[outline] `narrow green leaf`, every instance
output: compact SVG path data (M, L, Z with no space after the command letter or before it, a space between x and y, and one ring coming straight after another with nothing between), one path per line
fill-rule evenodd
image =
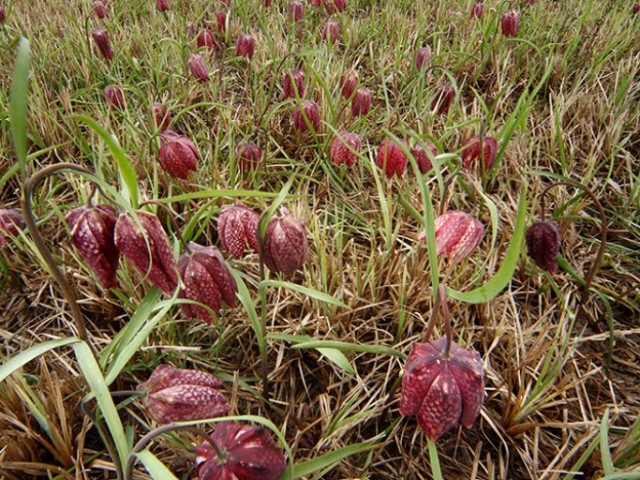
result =
M124 465L128 456L129 450L123 426L101 370L91 350L85 342L79 342L74 344L75 355L84 377L91 390L92 396L94 396L116 446L121 464ZM118 459L113 459L113 461L118 461Z
M139 195L137 177L134 168L116 138L108 132L92 118L84 115L73 115L72 118L85 124L90 128L105 142L118 165L122 196L136 209Z
M268 287L285 288L302 294L312 298L347 309L349 306L332 296L323 292L286 281L265 280L260 283L259 289L262 289Z
M295 349L307 349L312 348L316 349L325 348L331 348L343 351L349 351L361 353L369 353L381 355L389 355L404 359L406 356L404 353L389 347L378 345L357 344L339 341L321 340L310 340L312 341L300 342L291 347Z
M242 304L248 316L258 344L259 350L261 353L265 351L266 347L266 340L264 336L264 332L262 330L262 325L255 308L255 305L248 290L244 281L236 269L231 268L230 270L235 280L238 287L238 298Z
M178 480L176 476L152 453L147 448L135 454L137 457L145 467L154 480Z
M609 438L608 434L609 430L609 411L608 408L605 412L601 421L600 430L600 451L602 466L605 476L612 476L615 472L610 450L609 449Z
M284 201L286 198L296 176L291 176L285 184L273 202L266 211L263 216L259 225L259 241L263 241L264 237L269 221L276 211Z
M32 360L53 349L68 345L69 345L82 341L76 337L71 337L69 338L65 338L46 341L33 346L6 361L3 365L0 366L0 382L7 378L7 377Z
M526 196L526 185L524 185L521 194L514 231L511 237L511 242L506 252L502 263L498 271L494 276L483 285L475 289L468 292L462 292L446 287L447 293L450 298L469 303L476 304L485 303L497 296L508 284L513 276L521 251L525 233L527 205Z
M349 361L347 357L339 350L332 348L316 348L318 352L334 363L348 373L355 376L356 371Z
M10 108L9 113L12 136L15 150L20 172L23 176L26 170L27 164L27 104L29 77L30 51L30 46L29 41L25 38L21 38L19 45L14 69L10 95Z

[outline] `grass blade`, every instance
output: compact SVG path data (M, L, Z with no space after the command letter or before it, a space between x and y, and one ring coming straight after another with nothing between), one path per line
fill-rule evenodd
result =
M263 288L270 287L283 288L300 293L311 298L314 298L323 302L345 308L349 306L334 297L330 295L311 288L306 287L286 281L265 280L260 283L259 287L262 291Z
M136 456L145 467L154 480L178 480L176 476L152 453L147 449L137 452Z
M24 176L27 166L27 100L29 80L30 50L30 46L29 41L23 37L20 41L14 69L10 95L10 107L9 114L13 141L20 172Z
M32 360L53 349L68 345L70 345L81 341L79 338L75 337L46 341L33 346L6 361L3 365L0 366L0 382L7 378L7 377Z

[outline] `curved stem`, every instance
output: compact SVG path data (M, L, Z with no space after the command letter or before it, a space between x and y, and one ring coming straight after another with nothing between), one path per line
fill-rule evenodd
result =
M438 315L442 298L440 292L441 284L438 288L438 293L436 296L434 304L428 324L424 335L423 336L421 343L427 343L433 331L435 324L435 320Z
M259 269L260 279L260 286L266 277L264 257L264 237L262 234L261 229L262 223L267 212L265 211L261 216L258 223L259 227L257 232L258 238ZM263 395L265 402L269 403L270 387L268 377L268 358L266 344L261 353L261 372L263 387ZM267 334L266 323L266 288L261 286L259 290L261 315L261 334L264 340Z
M580 299L576 309L575 320L578 320L583 310L583 306L586 302L592 282L599 269L606 245L608 230L606 216L603 207L594 193L589 189L583 185L577 182L559 181L551 184L542 192L540 201L542 213L541 214L542 221L545 221L546 214L545 203L545 196L551 188L558 186L574 187L582 190L589 196L599 213L601 225L601 242L599 247L586 276L585 281Z
M165 433L172 431L187 431L195 434L201 437L214 448L218 456L223 457L225 454L212 439L198 428L191 426L182 426L171 423L166 425L161 426L149 432L140 439L134 446L129 454L125 467L124 476L124 480L131 480L133 472L133 467L137 458L136 454L145 448L148 443L156 437Z
M439 287L438 297L441 298L441 305L443 312L445 323L445 340L446 338L445 348L443 352L443 357L448 359L451 345L451 328L450 313L448 307L445 288L441 283Z
M123 472L118 453L113 441L101 421L89 411L87 404L87 399L83 399L80 404L81 409L83 412L90 420L96 428L112 460L116 471L117 479L123 479Z
M174 214L169 207L165 204L159 201L155 200L147 200L140 203L138 207L142 207L146 205L154 205L160 207L167 215L170 221L175 233L186 252L191 253L191 251L188 245L180 233L180 231L176 220Z

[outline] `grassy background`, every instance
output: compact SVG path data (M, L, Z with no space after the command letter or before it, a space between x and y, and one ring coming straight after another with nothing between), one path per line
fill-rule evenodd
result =
M558 186L549 193L546 212L561 225L565 266L553 276L542 273L523 253L509 286L492 300L478 306L450 300L455 341L480 352L486 369L487 399L480 418L470 430L455 429L437 442L444 479L532 479L589 478L640 469L639 377L640 194L639 23L628 2L582 0L487 2L482 22L469 20L472 1L350 1L347 10L337 16L343 42L334 46L320 40L327 13L306 3L303 22L288 22L285 1L265 10L259 0L232 0L222 50L201 51L212 75L209 84L196 83L187 69L187 58L198 49L187 22L215 29L215 12L225 9L215 1L171 0L171 11L161 15L150 1L108 1L110 16L100 22L86 1L33 3L22 0L6 3L7 19L0 32L0 207L19 207L23 179L16 171L8 114L11 77L20 35L31 40L31 77L28 101L29 171L66 160L88 168L118 189L118 167L104 141L74 115L87 115L115 136L135 169L142 199L160 199L172 208L182 233L165 224L178 250L177 235L204 244L217 244L216 214L238 198L257 211L265 210L290 178L293 182L284 205L307 225L310 250L305 269L287 280L334 296L349 308L330 306L284 287L265 290L272 406L259 399L261 364L256 338L242 306L225 312L216 326L187 321L175 307L163 317L113 386L130 390L162 362L208 370L224 379L234 414L264 415L281 429L298 463L373 438L376 444L344 459L330 472L317 471L306 478L432 478L425 437L413 419L400 418L397 408L403 357L376 352L373 346L385 346L405 354L421 339L433 304L427 247L416 240L424 207L414 172L388 182L374 166L375 151L388 132L415 141L433 140L440 150L439 172L423 176L435 210L458 209L475 214L488 228L480 247L469 259L455 265L439 262L442 283L464 292L482 285L498 270L511 239L521 190L527 190L529 222L540 217L539 194L555 179L575 179L593 191L604 206L610 234L600 272L595 279L581 318L574 320L583 280L600 244L598 212L580 190ZM0 385L0 474L11 480L35 477L99 478L112 462L78 405L87 390L71 350L60 349L42 356ZM84 201L90 189L82 177L64 174L45 181L34 203L47 239L67 278L75 283L93 342L103 349L125 325L151 286L121 262L118 290L104 292L69 243L64 214ZM1 250L0 332L3 361L39 342L75 334L67 306L27 234ZM171 129L191 137L202 155L198 172L187 181L173 181L158 167L158 139L148 112L155 101L167 103L173 116ZM295 101L278 102L282 71L293 68L304 71L306 96L320 104L323 126L317 135L299 135L290 127ZM499 140L499 157L489 173L458 174L459 153L465 139L480 132L483 119L485 132ZM189 434L159 440L152 449L179 478L195 478ZM340 75L353 66L373 95L373 108L365 118L354 118L339 91ZM343 128L360 133L364 145L356 168L334 168L328 153L335 132ZM345 370L315 349L295 349L286 334L367 346L364 352L344 351L353 370ZM265 152L263 163L255 173L239 173L232 157L236 144L253 139ZM453 82L458 94L447 116L432 115L429 107L440 81ZM112 37L115 59L106 64L91 41L91 30L102 23ZM241 272L252 296L257 299L258 258L252 254L230 264ZM145 433L150 422L137 403L128 403L119 414L131 432ZM500 35L499 17L508 7L521 10L520 33L514 40ZM251 62L234 56L235 38L244 31L256 38L256 54ZM126 109L110 110L102 92L108 84L125 89ZM434 70L418 72L414 63L415 51L424 44L432 48ZM490 204L496 205L498 224L491 225Z

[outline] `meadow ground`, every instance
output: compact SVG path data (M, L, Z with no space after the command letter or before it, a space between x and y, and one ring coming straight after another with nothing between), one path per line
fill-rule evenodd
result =
M296 22L294 2L253 0L172 0L164 13L153 0L107 0L105 19L99 19L91 2L13 0L0 3L6 16L0 27L0 209L20 208L31 174L66 161L93 173L62 170L41 179L31 198L38 226L60 272L76 293L81 318L27 227L0 247L0 477L12 480L31 478L121 478L131 446L157 425L139 397L107 393L134 390L162 363L213 373L220 378L233 415L260 417L287 456L286 479L640 479L640 52L640 18L629 1L485 1L481 18L471 19L472 0L349 0L341 13L302 1L302 18ZM185 316L176 295L165 296L122 257L114 288L105 289L70 241L65 215L88 201L110 203L113 196L120 212L140 208L158 214L177 259L185 241L220 246L217 220L223 208L239 201L264 216L263 228L280 205L304 223L308 250L304 264L289 275L260 269L260 256L250 248L238 259L222 252L240 287L237 306L223 309L212 324ZM411 346L423 340L439 283L447 287L453 341L480 354L486 383L484 407L470 428L455 427L431 443L415 418L400 415L401 378ZM202 441L195 432L185 431L158 435L138 457L133 478L171 478L159 461L179 479L197 478L193 445ZM437 257L433 218L450 209L472 214L486 226L480 245L465 259ZM190 138L198 151L197 171L174 179L159 161L161 141L151 108L157 101L169 108L171 130ZM545 272L526 253L524 229L544 216L558 224L562 239L556 272ZM479 158L463 168L464 142L475 134L496 139L495 160L487 171ZM389 179L375 161L384 138L398 141L409 164ZM360 135L355 166L333 164L331 145L341 129ZM358 85L370 89L371 105L355 111L341 92L340 77L352 68L359 73ZM235 150L250 139L262 150L256 168L243 168ZM430 143L438 149L431 169L422 174L411 152ZM114 58L106 60L92 37L98 27L109 34ZM236 54L236 40L243 32L256 40L253 59ZM285 75L296 68L304 80L289 98L284 91ZM516 36L503 31L502 16L513 8L520 17ZM313 129L314 111L294 121L295 112L307 99L317 102L319 122ZM454 94L449 109L434 104L448 81ZM116 105L104 92L109 85L123 90L123 104ZM210 46L197 47L202 28L211 29ZM442 317L438 317L430 341L445 334ZM279 255L301 255L286 248Z

